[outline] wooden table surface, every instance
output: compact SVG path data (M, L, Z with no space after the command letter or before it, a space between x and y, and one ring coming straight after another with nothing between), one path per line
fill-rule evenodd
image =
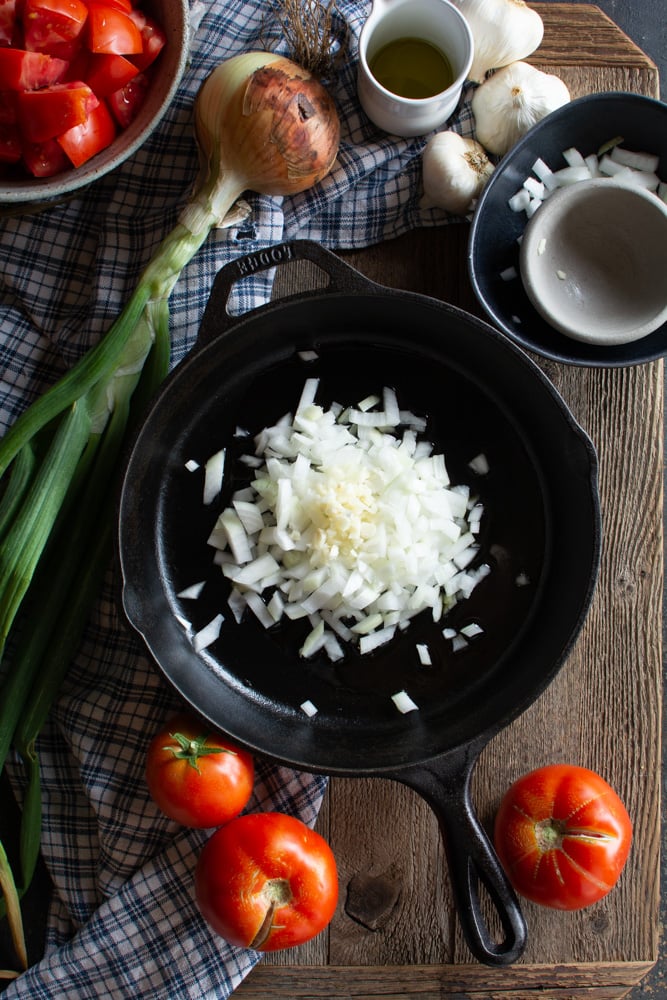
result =
M331 844L339 864L341 897L331 928L306 946L265 959L235 992L240 1000L343 998L495 998L619 998L648 973L657 958L660 830L660 740L662 604L663 362L622 370L596 370L562 366L537 358L599 450L604 552L596 595L580 638L556 680L529 710L490 743L474 772L474 798L481 821L489 825L504 789L523 772L554 760L578 763L603 773L627 804L635 829L633 850L617 888L597 905L570 915L523 903L530 941L520 963L505 969L486 968L473 961L457 924L438 824L428 806L409 789L384 779L332 779L317 826ZM628 90L658 96L658 73L653 63L596 7L553 3L536 5L545 20L545 40L531 62L562 77L575 97L591 91ZM467 226L454 225L413 233L402 239L343 256L362 272L385 285L422 292L481 314L470 289L465 266ZM305 277L297 271L282 278L283 291L304 287ZM348 896L350 886L364 886L363 918Z

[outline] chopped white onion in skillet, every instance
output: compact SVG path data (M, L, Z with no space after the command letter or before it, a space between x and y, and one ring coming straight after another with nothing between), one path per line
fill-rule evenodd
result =
M341 643L354 644L363 655L387 643L417 615L428 609L436 622L459 600L466 597L489 571L488 564L471 568L480 548L476 538L484 509L465 484L451 485L444 456L433 452L431 442L417 439L417 431L426 426L423 418L401 409L395 391L390 387L344 410L338 403L325 410L315 402L319 379L306 379L294 416L289 414L255 436L255 456L260 464L249 487L237 491L220 515L208 541L232 587L229 603L235 619L240 621L245 603L266 629L283 619L309 618L311 627L298 653L307 658L322 650L334 662L344 655ZM484 456L478 455L470 463L480 473L489 469Z
M199 652L211 645L218 638L224 618L222 614L218 614L204 627L194 635L192 640L195 650Z
M367 653L390 641L394 636L396 626L392 625L370 634L362 635L359 641L359 651L363 654Z
M205 470L203 502L205 506L209 506L219 494L222 488L224 474L225 456L225 449L221 449L207 460L205 464Z
M430 652L426 644L417 643L416 648L417 652L420 663L425 666L432 665L432 661L431 657Z
M247 605L265 629L270 627L276 622L272 614L257 592L248 591L244 596Z
M397 708L401 713L405 714L412 711L418 710L418 706L410 697L405 690L402 690L392 695L392 699Z
M344 657L344 651L335 635L332 633L325 633L324 648L325 651L332 662L338 661Z
M480 453L469 462L469 467L478 475L486 475L489 473L490 469L487 457L484 453ZM479 516L477 514L474 520L479 520Z
M178 593L177 597L181 599L197 599L200 595L205 585L205 581L198 581L198 582L187 587Z
M320 621L317 625L314 626L306 638L299 652L302 657L307 658L313 655L323 647L325 641L324 622Z
M236 588L233 587L228 597L228 604L236 622L241 623L247 604L245 597Z

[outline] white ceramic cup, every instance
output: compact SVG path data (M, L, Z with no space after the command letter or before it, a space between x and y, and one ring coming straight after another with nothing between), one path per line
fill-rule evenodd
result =
M358 95L363 109L374 124L390 134L407 137L425 134L445 123L455 110L472 63L474 42L468 23L457 7L447 0L374 0L371 11L361 32L359 44ZM407 37L423 39L440 49L448 58L454 74L453 83L445 90L432 97L418 99L401 97L382 86L372 74L369 64L380 49L393 40Z

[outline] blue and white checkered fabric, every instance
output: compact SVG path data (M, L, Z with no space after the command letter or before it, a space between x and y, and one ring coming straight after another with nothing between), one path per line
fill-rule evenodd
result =
M44 959L6 989L6 1000L129 998L136 1000L218 1000L228 996L259 959L256 953L233 948L211 933L199 915L193 897L193 869L206 833L184 830L161 816L147 795L142 772L148 739L178 705L175 696L149 662L138 639L127 628L114 601L115 583L110 570L83 642L39 744L44 793L43 854L56 887ZM196 4L199 21L186 74L168 115L150 141L127 163L74 200L40 215L3 220L0 232L0 427L5 430L25 407L102 336L132 290L141 271L185 204L198 169L192 126L193 100L205 76L222 60L243 50L263 48L272 38L278 51L288 54L270 4L256 0L209 0ZM342 141L336 168L316 189L285 200L247 195L254 213L242 230L216 230L181 276L171 298L172 365L192 347L215 273L232 258L296 237L313 239L332 249L368 246L415 228L454 221L442 211L420 209L420 154L426 139L396 140L377 131L362 114L356 99L357 36L371 4L350 0L338 0L336 18L346 21L349 32L348 58L331 87L342 120ZM260 763L251 810L278 809L315 822L326 779ZM270 293L270 273L238 283L238 313L263 303ZM449 125L467 136L473 132L469 102Z

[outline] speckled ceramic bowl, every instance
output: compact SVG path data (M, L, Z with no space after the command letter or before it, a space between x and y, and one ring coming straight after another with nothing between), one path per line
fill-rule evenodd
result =
M548 198L528 222L520 247L520 274L526 293L538 313L552 326L566 336L588 344L607 347L630 343L645 337L667 322L667 204L651 192L605 178L581 182L558 190Z
M113 143L81 166L48 178L12 180L0 179L0 216L39 211L58 203L112 171L137 151L148 138L162 119L174 96L181 80L186 64L189 40L189 6L187 0L147 0L144 6L147 13L152 13L162 26L167 36L167 44L160 55L150 90L136 118L127 129L120 131Z
M621 135L626 148L658 155L660 163L658 173L663 181L667 179L667 103L632 93L611 92L595 94L576 99L552 113L531 129L499 163L480 197L471 227L468 250L468 269L475 294L491 321L516 344L531 352L561 363L593 367L618 367L647 362L667 355L667 321L645 337L627 343L591 344L568 337L540 314L531 301L520 277L520 239L527 225L526 213L512 211L508 202L531 173L533 164L539 156L554 170L564 166L563 151L575 146L584 155L595 153L606 143ZM517 276L509 281L502 278L508 269L513 269Z

